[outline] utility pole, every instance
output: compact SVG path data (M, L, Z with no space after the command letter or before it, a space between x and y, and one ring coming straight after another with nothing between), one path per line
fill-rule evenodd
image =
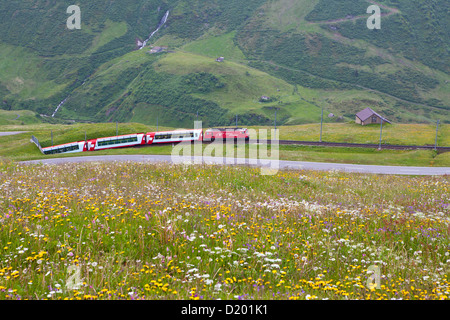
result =
M197 122L198 120L198 109L197 111Z
M238 116L236 113L236 121L235 119L236 125L236 129L238 125Z
M53 147L53 130L51 130L51 143Z
M157 119L156 128L156 132L158 132L158 125L159 115L157 115Z
M439 124L440 120L437 120L436 132L435 145L435 151L437 151L437 146L438 132Z
M380 133L379 146L379 150L381 150L382 134L383 123L383 119L381 119L380 129Z
M118 136L118 121L116 121L116 136Z
M85 142L87 142L87 132L85 130Z
M320 135L320 142L322 142L322 137L323 121L323 113L324 111L322 107L321 116L321 120Z
M276 128L277 114L277 108L275 108L275 122L274 124L275 128L275 132L277 128L277 126Z

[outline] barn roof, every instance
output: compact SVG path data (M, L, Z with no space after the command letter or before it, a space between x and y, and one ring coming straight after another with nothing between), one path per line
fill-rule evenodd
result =
M364 121L371 117L373 115L375 115L382 119L385 122L391 123L391 122L382 116L377 113L369 107L357 113L356 116L362 121Z

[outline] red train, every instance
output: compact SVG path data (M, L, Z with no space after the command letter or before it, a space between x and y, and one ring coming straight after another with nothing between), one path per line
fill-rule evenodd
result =
M245 141L249 141L249 136L248 129L244 128L213 128L205 131L205 134L203 139L206 141L214 141L217 139L229 140L233 139L235 141L239 139L245 139Z
M216 139L236 139L240 138L248 141L249 137L248 130L240 128L226 129L220 129L216 128L206 130L204 138L202 129L182 130L158 132L139 133L133 134L93 139L64 144L55 146L42 148L37 140L33 136L32 141L38 146L42 153L47 154L71 153L104 150L142 145L173 143L177 143L185 141L204 141L202 140L213 141Z

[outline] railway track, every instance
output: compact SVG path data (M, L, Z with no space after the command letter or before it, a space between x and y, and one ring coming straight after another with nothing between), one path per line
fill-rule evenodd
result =
M364 148L373 148L378 149L380 144L364 144L348 143L326 142L300 141L292 140L279 140L279 145L295 145L316 146L339 147ZM412 150L416 149L429 150L434 150L436 147L429 145L422 146L402 145L394 145L382 144L380 149L399 150ZM259 143L266 143L270 144L272 142L269 140L260 142L258 139L251 139L247 142L252 144ZM450 152L450 147L438 147L436 148L438 153ZM139 146L135 146L136 148L147 147L154 147L159 145L153 144L151 145ZM210 144L211 142L207 141L203 141L202 144ZM243 143L245 142L240 140L236 143Z
M378 149L380 144L366 144L348 143L326 142L297 141L289 140L279 140L279 144L286 145L299 145L318 146L341 147L366 148L374 148ZM421 149L428 150L434 150L436 146L427 145L423 146L405 145L394 145L382 144L380 149L401 150ZM439 147L439 146L435 149L439 152L446 152L450 151L450 147ZM255 143L255 140L251 140L249 141Z

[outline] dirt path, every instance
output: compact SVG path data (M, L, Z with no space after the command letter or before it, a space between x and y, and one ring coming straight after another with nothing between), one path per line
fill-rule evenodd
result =
M321 21L311 22L307 22L310 24L335 24L343 22L352 21L354 21L360 19L367 19L367 14L365 15L353 16L348 18L344 18L332 20ZM388 7L385 5L377 3L374 1L367 1L369 2L380 7L389 11L391 12L386 13L381 13L381 17L386 17L390 16L394 14L398 14L400 12L398 9L394 8Z

